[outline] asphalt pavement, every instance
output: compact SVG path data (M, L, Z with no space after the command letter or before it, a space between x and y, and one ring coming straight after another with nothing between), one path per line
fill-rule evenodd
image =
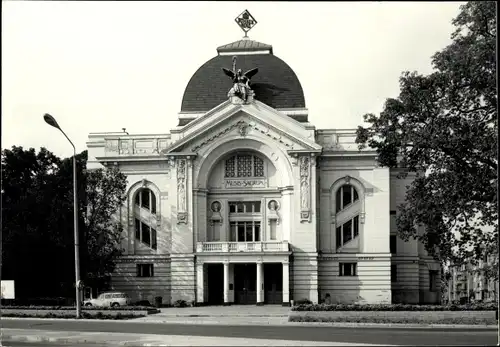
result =
M42 320L30 319L8 320L2 319L2 329L18 329L47 331L47 333L53 331L136 334L161 335L165 336L206 337L236 338L299 341L310 341L353 344L414 345L422 346L427 345L465 345L469 346L486 345L496 345L498 341L498 330L490 329L479 330L444 328L423 328L359 327L339 327L324 325L288 325L278 326L244 325L173 324L163 324L111 321Z

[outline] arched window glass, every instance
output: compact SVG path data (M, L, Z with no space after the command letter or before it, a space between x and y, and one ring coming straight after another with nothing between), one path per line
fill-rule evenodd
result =
M156 214L156 197L154 193L149 189L145 188L142 188L136 195L135 199L135 203L138 207L143 208L150 211L151 213Z
M236 155L226 159L225 164L225 177L228 178L239 177L243 178L252 177L264 177L264 161L260 158L254 155Z
M354 187L354 186L346 184L339 188L336 193L336 213L344 209L350 205L351 204L359 200L359 196L358 193Z

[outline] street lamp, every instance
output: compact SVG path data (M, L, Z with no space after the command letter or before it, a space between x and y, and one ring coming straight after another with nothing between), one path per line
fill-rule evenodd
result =
M74 152L73 161L73 182L74 204L74 235L75 269L75 278L76 300L76 318L80 318L81 314L80 287L80 270L79 247L79 241L78 218L78 209L77 186L76 157L76 151L75 146L58 124L54 117L53 118L50 114L46 114L43 116L46 123L60 130L70 143L73 148Z

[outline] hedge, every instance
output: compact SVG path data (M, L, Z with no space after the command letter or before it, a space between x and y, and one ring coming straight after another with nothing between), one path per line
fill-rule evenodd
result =
M144 306L127 306L111 307L85 306L81 306L82 310L95 311L146 311L149 313L157 313L161 311L155 308ZM74 310L77 308L74 306L39 306L35 305L27 306L19 306L7 305L2 307L2 310L38 310Z
M292 311L498 311L498 306L492 302L487 304L448 305L422 305L400 304L377 304L373 305L365 304L367 305L355 304L301 304L292 307Z
M110 314L106 314L101 312L98 312L94 314L87 312L82 312L80 317L83 319L89 319L112 320L118 320L133 319L145 317L145 315L141 315L127 314L128 313L122 314L119 313L114 315ZM57 314L53 312L48 312L43 315L36 315L19 312L16 313L2 312L2 317L30 318L61 318L59 319L75 318L75 315L73 313L69 313Z

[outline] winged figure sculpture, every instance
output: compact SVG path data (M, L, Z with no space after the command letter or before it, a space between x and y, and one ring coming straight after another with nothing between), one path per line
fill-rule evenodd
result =
M222 69L225 74L232 79L234 85L230 92L232 92L239 97L245 101L247 101L248 96L248 92L251 90L250 85L250 81L253 76L258 73L259 69L255 68L248 71L243 74L241 69L236 70L235 65L236 57L233 57L233 71L229 70L230 69L222 68Z

